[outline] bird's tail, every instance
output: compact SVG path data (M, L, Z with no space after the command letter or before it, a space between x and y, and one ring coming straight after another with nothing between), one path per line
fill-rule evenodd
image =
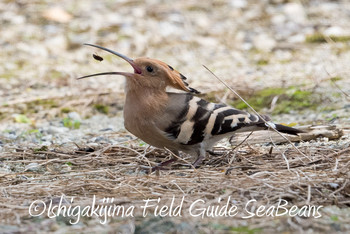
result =
M298 135L298 133L304 133L304 131L290 127L280 124L275 124L276 128L276 130L282 133L284 133L292 135Z
M278 131L282 133L284 133L292 135L298 135L298 133L304 133L304 131L294 128L290 127L280 124L274 124L274 123L270 126L272 126ZM269 129L264 121L265 120L266 121L271 123L271 118L267 115L260 115L264 120L263 121L259 116L259 122L261 123L257 124L257 126L264 127L264 129Z

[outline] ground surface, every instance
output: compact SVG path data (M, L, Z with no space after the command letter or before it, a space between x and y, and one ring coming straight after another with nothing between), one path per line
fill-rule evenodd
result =
M349 102L350 86L350 4L346 1L251 1L241 0L205 2L191 1L79 1L8 1L0 1L0 65L0 182L1 186L0 207L0 232L36 231L64 233L89 231L154 233L159 232L232 232L253 233L277 231L282 232L344 232L350 230L350 140L349 136L350 108ZM100 77L77 81L76 77L103 71L129 71L130 67L123 61L101 51L82 46L83 43L94 43L110 48L134 58L144 56L155 58L166 62L187 76L191 86L201 91L208 100L228 103L244 109L244 104L204 69L203 63L243 96L260 112L271 115L274 121L295 126L316 125L332 125L340 134L335 137L323 136L294 144L300 152L289 144L272 144L267 133L266 140L257 142L250 138L238 147L238 141L222 141L215 150L220 155L208 157L200 169L188 169L180 164L173 165L172 170L149 174L146 168L171 157L167 151L151 148L128 133L123 126L122 110L124 99L122 77ZM73 207L90 207L95 195L97 204L109 204L102 198L114 198L113 204L128 207L135 206L134 218L113 217L104 225L95 217L60 217L49 218L47 213L37 217L29 216L29 206L38 199L38 209L59 204L63 195L63 204ZM144 218L141 207L146 199L161 199L160 204L170 206L173 195L178 205L184 195L181 217L155 217L151 211ZM190 206L200 198L204 201L203 207L214 206L223 207L229 199L229 205L238 207L238 213L233 217L210 217L210 212L202 218L189 215ZM260 217L243 218L249 214L245 210L252 212L260 206L275 207L279 201L286 201L288 209L298 205L297 215L280 215L282 211L263 213ZM321 218L314 218L318 214L305 215L303 207L320 207ZM101 63L92 58L94 52L105 59Z

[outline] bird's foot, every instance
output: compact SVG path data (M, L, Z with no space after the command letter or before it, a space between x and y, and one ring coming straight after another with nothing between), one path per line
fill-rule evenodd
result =
M162 170L170 170L170 168L166 168L165 166L166 166L178 160L176 159L178 158L173 158L169 160L161 163L158 165L151 168L151 172ZM180 167L188 167L188 169L195 168L199 168L204 158L204 156L199 156L193 164L180 165L182 166Z
M195 161L195 162L191 164L187 164L181 165L181 167L185 167L187 170L187 168L190 169L197 168L195 169L199 168L204 158L204 156L199 156Z
M194 168L198 168L202 162L204 158L204 156L199 156L196 160L192 165Z
M159 165L152 167L152 171L151 169L152 172L159 170L169 170L171 169L165 168L163 167L166 166L178 160L176 158L172 158L172 159L166 161L159 164Z

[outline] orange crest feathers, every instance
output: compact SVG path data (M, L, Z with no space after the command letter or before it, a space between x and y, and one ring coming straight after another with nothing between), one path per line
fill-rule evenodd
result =
M188 86L190 85L184 80L188 79L183 75L174 69L174 68L167 64L161 61L157 61L165 67L167 68L167 71L170 82L170 86L171 86L174 88L188 92L195 93L193 94L198 94L201 93L197 90Z

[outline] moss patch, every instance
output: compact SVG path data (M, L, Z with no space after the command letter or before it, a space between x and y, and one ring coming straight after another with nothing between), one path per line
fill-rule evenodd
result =
M293 110L298 111L305 109L316 109L316 108L320 102L320 97L308 90L302 90L299 88L293 86L288 88L269 88L257 91L251 95L246 97L243 97L252 107L258 111L264 108L270 107L272 102L275 97L279 97L272 112L273 114L277 114L288 113ZM229 104L239 109L247 109L248 107L242 100L237 100L230 103Z
M74 120L70 118L67 117L62 120L63 126L71 129L79 129L81 124L81 122L77 120Z
M348 36L335 36L333 35L327 36L320 33L316 33L314 34L313 34L306 36L305 41L308 43L322 43L327 42L326 38L330 38L332 41L337 42L346 42L350 41L350 35Z
M261 66L268 65L269 64L269 60L265 59L260 59L257 61L257 65Z
M334 82L342 80L344 78L337 76L333 77L329 79Z
M57 102L55 100L51 99L40 99L32 102L28 102L27 105L28 112L37 112L39 106L43 107L45 109L57 108L58 106Z
M30 123L32 122L26 115L20 114L16 114L14 118L15 122L20 123Z
M73 111L72 109L67 107L63 107L62 109L61 107L61 113L65 113L66 114Z
M48 75L51 79L58 79L63 77L64 75L64 73L60 71L55 70L51 70Z
M105 105L101 104L95 104L94 107L97 111L104 114L108 114L109 112L109 107Z

